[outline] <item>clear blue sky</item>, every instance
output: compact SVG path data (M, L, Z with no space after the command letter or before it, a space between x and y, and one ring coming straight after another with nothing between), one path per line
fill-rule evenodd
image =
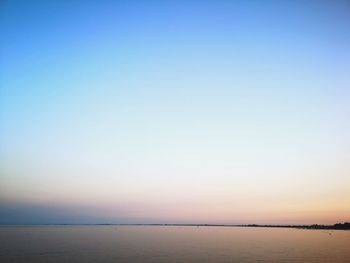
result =
M1 49L0 210L0 223L125 222L189 222L244 223L258 222L299 223L326 223L350 219L350 5L348 1L15 1L1 1Z

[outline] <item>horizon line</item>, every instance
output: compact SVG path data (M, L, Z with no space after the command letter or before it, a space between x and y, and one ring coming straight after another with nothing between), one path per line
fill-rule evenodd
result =
M272 227L291 228L320 227L333 227L345 225L350 225L350 223L346 222L342 223L339 222L334 224L254 224L256 223L250 224L215 224L197 223L199 224L193 223L27 223L29 224L23 223L19 224L15 223L0 223L0 226L193 226L200 227L198 226L207 227Z

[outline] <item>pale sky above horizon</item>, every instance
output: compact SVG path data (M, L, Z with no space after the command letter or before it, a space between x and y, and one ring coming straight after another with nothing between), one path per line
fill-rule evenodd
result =
M7 0L0 3L1 42L0 77L0 223L289 223L334 223L350 220L350 4L346 1L21 1Z

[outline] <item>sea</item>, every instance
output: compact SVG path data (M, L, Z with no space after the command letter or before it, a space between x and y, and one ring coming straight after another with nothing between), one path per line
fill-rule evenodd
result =
M181 263L246 263L257 262L326 263L341 263L350 262L350 231L330 230L315 230L284 228L243 227L201 226L122 226L118 225L78 226L0 226L0 262L51 263L81 262L130 263L158 263L162 262Z

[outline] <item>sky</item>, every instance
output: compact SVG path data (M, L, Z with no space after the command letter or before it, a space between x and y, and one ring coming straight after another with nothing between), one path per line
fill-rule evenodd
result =
M5 0L0 3L1 54L0 63L0 224L111 223L269 223L292 224L310 223L331 224L350 220L350 5L348 1L128 1L27 1Z

